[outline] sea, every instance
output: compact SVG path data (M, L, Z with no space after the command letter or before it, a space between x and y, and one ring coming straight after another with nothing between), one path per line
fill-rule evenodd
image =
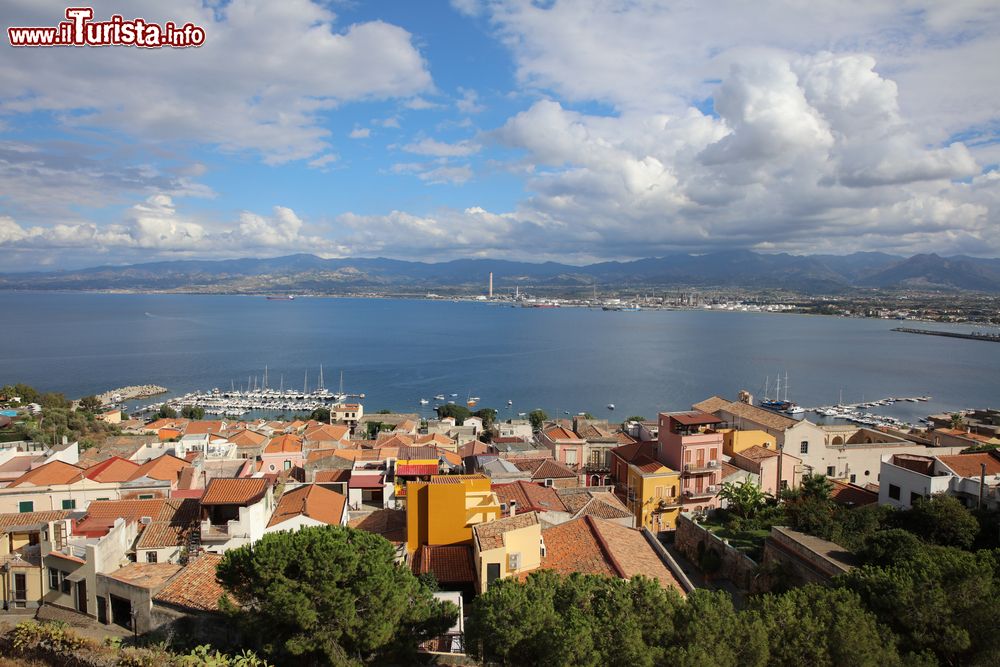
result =
M614 421L637 415L653 420L659 411L683 410L713 394L733 399L745 388L758 399L774 395L776 378L781 377L783 395L807 408L896 397L932 396L927 402L901 402L872 411L913 422L927 414L1000 405L1000 343L893 332L899 321L788 314L696 310L617 312L585 308L523 308L502 304L461 301L297 297L287 302L255 296L0 292L0 384L22 382L74 398L128 385L155 384L169 388L170 395L262 384L266 366L269 387L316 388L321 365L327 387L363 394L366 413L384 409L432 416L436 394L463 405L470 396L479 397L478 407L495 407L504 419L539 408L556 417L585 412ZM969 332L977 327L905 323L910 326Z

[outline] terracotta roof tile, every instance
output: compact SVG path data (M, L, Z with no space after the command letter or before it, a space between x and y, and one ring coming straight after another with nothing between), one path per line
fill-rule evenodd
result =
M988 452L937 456L937 459L961 477L978 477L981 472L981 464L986 464L986 475L993 475L1000 474L1000 459Z
M109 458L86 469L84 475L89 479L99 482L122 482L130 480L136 471L140 466L134 462L115 456Z
M476 579L472 548L466 545L423 545L414 553L412 566L415 574L424 574L430 572L440 584L446 585L475 583Z
M518 514L534 511L566 511L566 507L554 489L550 487L546 487L534 482L520 480L512 483L492 485L492 489L496 494L500 502L509 506L512 501L516 502L516 510Z
M197 435L211 433L217 433L223 430L225 422L216 420L196 420L188 422L184 430L185 435Z
M172 563L132 563L110 573L107 576L140 588L157 589L161 587L180 570L182 566Z
M274 438L266 445L263 451L264 454L297 453L301 453L303 445L300 437L293 435L283 435Z
M617 447L610 450L613 454L626 463L630 463L639 456L644 456L652 458L656 444L658 444L654 441L639 441Z
M759 462L766 459L776 457L779 455L776 451L765 448L759 445L754 445L737 453L738 455L752 461Z
M582 439L574 432L566 428L559 426L558 426L544 430L544 435L551 440L571 440L578 441Z
M866 489L860 486L843 482L838 480L830 479L833 487L830 495L831 499L840 504L854 506L861 506L878 503L878 493Z
M395 470L396 476L423 476L436 475L440 472L438 464L397 464Z
M299 487L285 492L279 501L267 526L272 527L299 516L306 516L312 519L331 525L340 525L343 517L346 504L346 496L318 485L312 484Z
M67 510L54 510L52 511L44 511L17 513L4 513L0 514L0 531L12 528L37 525L38 524L61 520L69 517L71 512Z
M84 478L84 469L58 460L54 460L31 470L22 475L8 485L9 487L24 486L43 486L69 484Z
M606 545L624 573L625 578L641 575L657 581L665 588L672 587L683 594L683 589L675 577L643 535L641 531L609 521L598 519L591 521L597 533L603 538Z
M216 579L216 569L223 556L205 553L197 557L175 575L159 593L154 596L154 601L197 611L218 611L218 599L226 593Z
M348 525L353 528L381 535L390 541L396 543L401 543L406 541L407 534L406 515L405 511L389 509L380 509L364 516L349 521Z
M191 467L189 462L169 454L164 454L141 465L134 471L131 479L137 479L143 477L164 481L177 482L181 472L184 468Z
M201 500L201 505L247 505L255 503L263 497L268 487L268 480L261 478L213 478L209 483Z
M314 478L315 483L344 483L348 482L351 476L351 469L334 469L332 470L321 470L316 472Z
M504 546L503 536L508 532L539 524L538 516L535 511L511 517L507 517L473 526L473 533L481 551L490 550Z

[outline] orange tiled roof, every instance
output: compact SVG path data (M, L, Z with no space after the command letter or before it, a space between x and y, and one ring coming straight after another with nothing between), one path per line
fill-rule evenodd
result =
M188 422L184 430L186 435L196 435L212 433L217 433L221 431L225 428L225 422L217 420L197 420Z
M283 494L269 522L268 527L275 526L298 516L306 516L312 519L331 525L340 525L343 517L347 498L341 494L317 485L310 484L288 491Z
M654 473L659 472L666 467L661 463L644 454L640 454L630 463L644 473Z
M1000 460L990 452L979 452L975 453L950 455L941 455L936 458L961 477L978 477L981 472L981 464L986 464L986 476L1000 474Z
M519 470L530 472L533 480L544 479L573 478L577 477L577 473L563 464L551 459L510 459L510 462L514 464Z
M578 441L582 439L570 429L559 426L544 430L544 434L551 440L574 440Z
M268 481L263 478L213 478L209 483L201 500L202 505L248 505L256 502L263 497L268 487Z
M633 516L615 495L609 492L583 491L576 489L557 489L556 494L575 518L587 515L605 519L623 519Z
M473 533L481 551L503 547L503 536L508 532L539 524L538 516L535 511L510 517L506 517L485 523L479 524L473 527Z
M476 579L472 548L467 545L423 545L414 553L412 567L415 574L433 573L437 581L442 584L465 584L474 583Z
M270 441L263 450L264 454L297 453L302 453L302 439L297 436L288 434L273 438Z
M116 456L111 457L86 469L84 475L89 479L99 482L123 482L132 479L134 473L140 466L134 462Z
M837 480L831 479L830 481L833 486L830 496L835 502L846 505L860 506L878 503L878 493L857 485L847 483Z
M765 448L759 445L754 445L737 453L738 455L750 460L757 462L770 458L776 457L779 455L776 451Z
M43 486L69 484L84 478L84 470L78 467L58 460L54 460L27 472L10 483L8 487L25 486Z
M341 425L333 425L325 424L311 429L307 429L304 434L305 439L311 441L340 441L349 435L350 431L349 427Z
M240 447L257 447L263 444L268 438L264 435L248 429L241 429L228 435L226 439Z
M640 531L610 521L586 516L549 528L542 533L546 548L546 554L540 567L566 574L577 572L629 578L640 574L658 581L662 586L683 590L670 571L644 537Z
M516 513L526 513L532 511L566 511L566 507L553 488L543 486L537 483L520 480L512 483L492 485L492 489L496 494L500 502L509 506L511 501L516 502Z
M218 611L218 600L224 595L228 596L216 579L216 569L223 556L214 554L205 553L192 560L171 579L154 597L154 601L197 611Z
M132 563L112 572L107 576L137 587L152 589L156 589L162 586L181 569L181 565L166 562L164 563Z
M131 479L137 479L143 477L164 481L176 482L179 478L180 472L185 468L190 467L190 463L173 455L168 454L164 454L154 459L153 459L138 467L134 472Z
M362 517L350 520L348 524L350 527L381 535L390 541L396 543L406 542L407 533L406 514L404 510L380 509Z
M55 510L51 511L45 511L14 513L4 513L0 514L0 530L18 527L29 526L61 520L67 518L72 513L68 510Z

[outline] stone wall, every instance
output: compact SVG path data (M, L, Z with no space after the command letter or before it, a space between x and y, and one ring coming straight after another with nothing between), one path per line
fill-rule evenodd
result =
M698 524L682 513L677 519L677 528L674 539L674 545L690 562L700 569L711 551L718 556L720 566L714 573L705 573L708 578L725 578L744 591L751 591L758 564L740 551Z

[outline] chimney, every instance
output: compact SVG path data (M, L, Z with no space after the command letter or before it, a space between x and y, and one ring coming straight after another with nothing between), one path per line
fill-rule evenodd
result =
M489 298L493 298L493 272L489 272L489 285L488 294Z
M509 503L509 516L513 517L516 513L517 501L512 499Z

